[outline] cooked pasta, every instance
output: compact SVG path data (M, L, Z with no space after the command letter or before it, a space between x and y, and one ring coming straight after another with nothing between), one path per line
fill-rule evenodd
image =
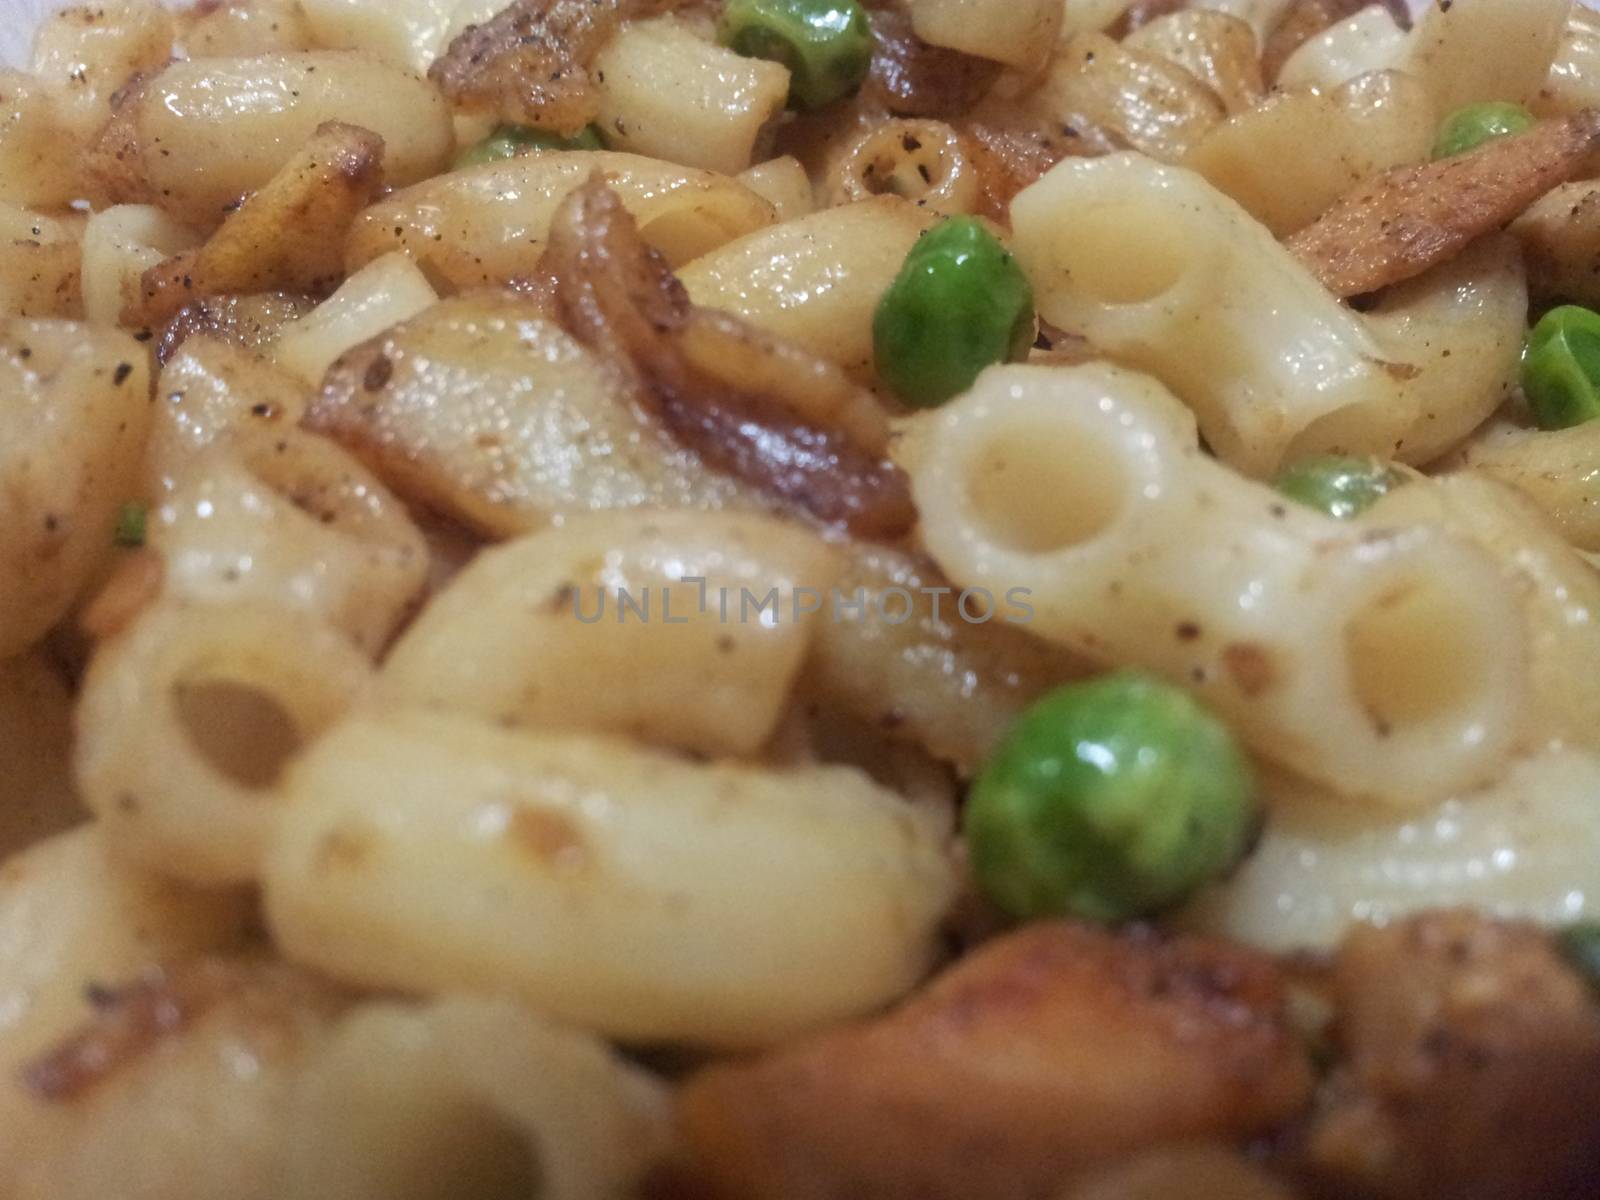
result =
M1491 1200L1591 1196L1600 1141L1600 0L65 0L0 0L0 1200L1189 1200Z

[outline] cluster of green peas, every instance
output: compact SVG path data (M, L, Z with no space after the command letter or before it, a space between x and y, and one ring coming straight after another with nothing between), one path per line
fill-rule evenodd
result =
M1140 672L1124 672L1057 689L1025 711L979 771L962 820L974 877L993 905L1016 920L1069 916L1110 923L1146 917L1171 908L1233 869L1248 851L1261 819L1250 760L1226 725L1183 690ZM1025 357L1034 340L1035 314L1032 287L1013 257L983 222L961 215L945 220L919 238L878 305L873 328L877 371L884 384L911 407L936 407L969 388L983 368ZM739 54L777 61L791 69L791 107L814 110L859 88L870 64L871 43L866 14L854 0L727 0L718 39ZM1556 428L1600 415L1600 314L1571 306L1550 311L1529 337L1524 387L1541 423ZM1356 518L1405 477L1378 460L1322 455L1296 464L1274 481L1281 494L1338 520ZM1451 157L1528 127L1534 118L1519 106L1495 104L1465 108L1443 123L1434 156ZM568 139L529 129L503 127L462 157L464 167L540 149L599 149L604 144L593 126ZM1582 944L1600 969L1599 928Z

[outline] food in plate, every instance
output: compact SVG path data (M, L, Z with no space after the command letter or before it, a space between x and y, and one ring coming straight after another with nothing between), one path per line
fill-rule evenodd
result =
M1455 0L1421 7L1339 0L206 0L190 8L105 0L44 18L25 64L0 76L0 1200L945 1200L1586 1197L1600 1194L1600 75L1600 21L1567 0Z

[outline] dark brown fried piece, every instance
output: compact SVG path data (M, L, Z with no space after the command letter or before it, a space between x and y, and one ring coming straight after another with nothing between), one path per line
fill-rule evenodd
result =
M1009 206L1016 194L1036 181L1067 156L1095 153L1099 151L1075 133L1041 125L1034 127L1000 126L973 121L963 123L959 128L979 181L979 197L976 212L1009 226Z
M1074 1171L1145 1148L1184 1138L1242 1139L1269 1131L1296 1116L1311 1096L1312 1071L1285 1014L1282 980L1271 961L1246 950L1197 939L1164 940L1151 932L1114 933L1085 925L1058 923L1030 927L983 947L890 1017L805 1041L749 1063L712 1067L690 1081L679 1099L680 1126L694 1159L717 1195L752 1200L946 1200L1027 1200L1055 1195Z
M1269 84L1275 82L1285 62L1305 43L1335 25L1376 4L1386 8L1405 29L1411 26L1410 12L1404 0L1295 0L1267 36L1263 47L1262 60L1263 76Z
M203 245L176 255L143 273L140 296L124 308L123 323L147 328L170 319L197 295L281 291L317 294L330 292L344 274L343 252L347 235L357 215L376 198L383 185L383 139L375 133L347 124L331 122L321 125L302 151L228 217Z
M1309 227L1288 239L1287 246L1334 294L1345 297L1368 293L1416 276L1453 257L1474 239L1504 227L1543 195L1572 177L1600 141L1600 110L1590 109L1563 119L1543 121L1524 134L1494 140L1468 154L1422 165L1391 170L1352 191Z
M1308 1166L1336 1194L1415 1200L1502 1200L1588 1196L1600 1174L1600 1009L1583 981L1566 966L1542 931L1464 911L1428 913L1382 929L1364 926L1351 933L1338 954L1333 975L1338 1035L1345 1057L1329 1081L1304 1145Z
M97 209L122 204L156 203L161 199L146 177L143 165L143 144L138 131L136 118L144 87L155 73L141 73L133 77L110 97L111 118L84 153L82 164L87 195Z
M999 63L930 44L915 36L908 13L887 7L869 12L873 41L873 52L870 74L865 89L869 98L881 104L889 112L898 116L947 118L965 113L990 90L1002 68Z
M624 20L645 14L650 0L518 0L483 24L468 26L433 64L428 74L457 108L493 113L501 119L573 136L594 119L598 107L586 66Z
M890 539L905 533L916 520L905 476L885 459L888 423L876 400L831 364L719 311L695 308L663 259L641 241L635 220L597 176L566 198L552 226L543 269L557 280L554 304L562 322L575 338L627 370L644 405L680 444L698 453L707 464L751 484L822 523L841 526L860 537Z
M212 295L188 304L178 311L161 331L155 345L158 363L165 364L191 335L213 336L247 350L257 350L276 338L284 325L303 316L315 307L315 301L309 296L271 292L248 295Z

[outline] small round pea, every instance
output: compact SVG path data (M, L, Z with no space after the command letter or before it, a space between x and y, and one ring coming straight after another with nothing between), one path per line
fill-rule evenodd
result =
M853 93L867 76L872 52L870 27L863 7L855 0L727 0L718 25L718 41L740 55L778 62L789 69L791 76L789 105L801 109L814 109Z
M1521 105L1503 102L1488 102L1466 106L1449 115L1440 127L1433 152L1434 160L1450 158L1475 149L1491 140L1523 132L1535 123L1534 115Z
M1133 919L1167 908L1231 869L1247 851L1258 822L1251 767L1226 726L1181 690L1131 671L1065 687L1043 698L1022 715L984 767L972 789L964 816L964 830L976 881L996 906L1020 920L1069 915L1105 922Z
M530 127L513 125L500 125L486 138L462 152L455 161L455 169L461 169L514 157L533 150L599 150L605 148L598 132L592 124L570 138Z
M934 407L970 387L985 366L1024 357L1034 337L1034 305L1032 287L1012 256L978 219L961 216L947 219L920 237L879 303L874 320L875 361L879 377L909 405Z
M1591 987L1600 990L1600 922L1588 921L1570 926L1560 932L1556 939L1557 948L1568 963Z
M1600 314L1585 308L1570 305L1549 310L1529 334L1522 367L1522 387L1540 427L1548 430L1567 428L1600 417Z
M1350 519L1363 513L1384 495L1405 481L1393 467L1376 459L1333 455L1323 455L1301 460L1280 473L1273 482L1280 493L1299 503L1341 520Z

